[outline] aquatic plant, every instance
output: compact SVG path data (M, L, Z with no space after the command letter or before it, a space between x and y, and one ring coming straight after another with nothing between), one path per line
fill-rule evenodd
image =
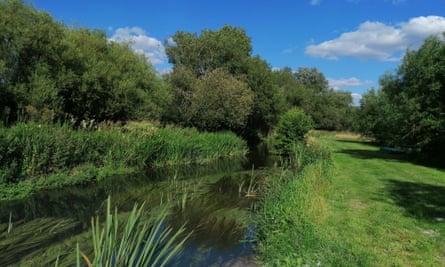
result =
M111 208L111 201L108 197L107 204L107 211L105 221L102 227L98 217L92 219L92 241L94 249L94 256L88 256L80 251L79 246L76 249L76 263L78 267L85 265L90 266L112 267L127 266L141 267L152 266L165 266L176 254L180 252L183 245L190 235L184 235L185 228L183 224L177 231L167 226L165 221L167 214L167 209L162 210L155 219L144 222L143 214L144 204L139 207L136 203L123 225L119 220L116 208L113 214Z
M231 132L211 133L199 132L195 129L185 129L169 127L163 128L139 128L134 125L130 128L120 127L112 127L95 131L80 129L75 131L68 125L53 125L29 123L19 123L9 128L3 128L0 132L0 188L6 188L0 192L0 199L9 199L26 196L35 189L59 187L99 180L114 174L130 173L148 166L161 166L205 164L220 158L240 157L246 154L246 145L244 141Z

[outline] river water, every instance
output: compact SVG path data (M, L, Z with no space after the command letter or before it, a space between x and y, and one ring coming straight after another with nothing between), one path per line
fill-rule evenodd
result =
M109 177L103 181L94 184L82 185L55 190L40 192L24 200L0 202L0 266L54 266L55 258L59 255L63 267L74 260L76 243L87 248L91 241L89 230L92 216L100 216L105 213L107 196L111 196L112 203L122 215L130 211L135 203L145 202L146 207L158 207L168 205L170 209L169 223L175 226L186 225L186 230L193 230L193 234L186 243L182 253L171 262L170 266L257 266L254 260L255 232L254 224L255 194L262 176L268 175L270 162L262 149L254 151L247 160L235 159L218 161L205 166L200 166L150 170L131 175Z

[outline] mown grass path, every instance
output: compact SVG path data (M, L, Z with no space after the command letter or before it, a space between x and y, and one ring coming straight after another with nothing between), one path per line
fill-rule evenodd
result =
M332 149L335 168L335 172L329 192L326 196L328 214L321 227L327 238L337 242L341 242L361 256L367 257L366 261L371 266L445 266L445 171L417 165L405 160L403 156L380 152L379 148L352 136L328 134L321 134L319 139ZM343 266L352 266L346 257Z

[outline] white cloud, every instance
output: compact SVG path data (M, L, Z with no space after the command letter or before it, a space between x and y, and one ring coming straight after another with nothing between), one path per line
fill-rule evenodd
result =
M362 81L359 79L355 77L350 77L352 78L343 78L339 79L327 78L330 88L339 89L342 87L359 86L369 85L373 84L373 81L368 80Z
M314 5L319 5L321 2L321 0L310 0L310 4L316 6Z
M367 21L361 24L356 31L342 33L338 38L323 42L319 44L313 44L306 47L306 54L315 57L325 58L334 60L345 56L368 60L391 61L398 61L407 48L414 49L420 46L425 38L431 35L438 34L445 31L445 17L435 16L429 16L425 17L421 16L409 20L409 21L400 23L396 25L388 25L381 22L375 22Z
M360 100L362 99L362 95L357 93L351 93L351 95L353 99L352 105L355 106L360 106Z
M136 27L117 28L114 33L110 39L117 42L125 43L129 43L133 50L136 52L144 54L149 61L153 64L160 64L165 63L166 59L165 48L161 41L155 38L148 36L142 28Z

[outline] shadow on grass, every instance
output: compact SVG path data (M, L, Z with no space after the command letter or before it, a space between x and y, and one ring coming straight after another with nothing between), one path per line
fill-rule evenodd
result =
M353 143L358 144L367 145L371 146L376 144L374 142L360 139L336 139L336 141L346 143Z
M399 162L410 161L408 156L404 154L400 154L390 153L384 151L367 149L342 149L338 151L338 153L347 154L355 158L362 159L381 159L395 161Z
M412 216L419 219L440 221L445 219L445 186L441 186L422 183L418 183L389 179L385 181L389 196L397 205L405 209L405 211L408 216Z
M369 141L353 140L336 140L337 142L350 143L360 144L364 146L363 149L340 149L337 151L338 153L347 154L355 158L360 159L381 159L389 161L402 162L408 162L416 165L434 168L438 170L445 170L445 167L442 161L437 160L437 162L430 159L423 159L419 155L406 153L392 152L389 150L384 150L374 143Z

